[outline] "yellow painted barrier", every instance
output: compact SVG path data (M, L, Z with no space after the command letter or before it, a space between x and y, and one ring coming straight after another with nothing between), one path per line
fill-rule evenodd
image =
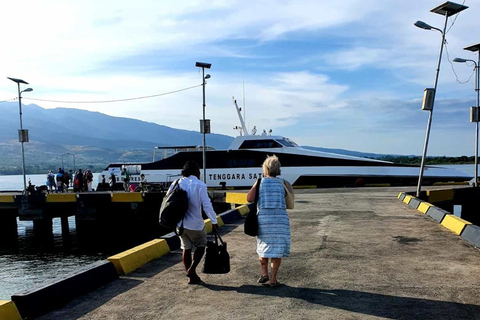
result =
M12 195L0 195L0 203L14 203L14 196Z
M170 249L165 239L155 239L126 251L110 257L107 259L114 264L118 274L127 274L133 271L142 266L148 262L159 258L164 255L169 253Z
M237 208L236 208L240 214L242 216L246 215L250 210L248 206L247 205L243 205L241 206Z
M419 211L425 214L426 214L429 208L433 206L433 205L427 202L421 202L418 208L416 209Z
M143 198L141 193L137 192L126 192L124 193L112 193L112 202L143 202Z
M60 193L56 194L48 194L46 198L46 202L53 203L61 203L72 202L76 202L76 194L74 193Z
M409 203L413 197L409 195L406 195L403 201L404 203L409 204Z
M227 192L225 201L226 203L239 204L247 204L248 202L246 198L247 198L247 193L235 193Z
M399 200L401 196L402 196L403 192L400 192L397 197Z
M218 227L222 227L224 224L222 217L218 216L217 217L217 221Z
M454 193L453 189L448 189L444 190L427 190L427 192L428 202L432 203L437 202L452 200L454 199Z
M0 319L5 320L22 320L22 318L19 313L18 309L13 301L0 300Z
M441 224L455 233L455 234L460 235L465 227L467 225L471 224L471 223L465 220L451 214L447 214L442 221Z
M212 231L212 223L210 219L205 219L204 221L205 225L205 229L206 233L211 233Z

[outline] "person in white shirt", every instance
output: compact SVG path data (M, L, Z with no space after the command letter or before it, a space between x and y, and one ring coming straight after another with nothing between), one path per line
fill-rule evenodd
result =
M186 191L189 199L188 208L183 223L184 232L180 235L182 254L182 261L184 265L189 284L197 284L201 282L200 278L196 272L196 268L200 262L204 254L207 243L207 238L205 228L204 220L202 216L202 205L207 217L211 219L213 228L217 229L217 218L210 199L208 196L206 184L200 180L200 170L196 162L192 161L188 161L184 166L182 172L182 177L179 184L180 188ZM192 261L192 250L195 246L195 249Z

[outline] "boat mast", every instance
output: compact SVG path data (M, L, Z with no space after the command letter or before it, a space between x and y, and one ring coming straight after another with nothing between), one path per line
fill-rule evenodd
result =
M234 129L240 129L240 135L242 135L242 131L245 136L249 135L248 131L243 118L241 114L241 110L238 106L237 101L236 101L233 96L232 98L237 111L238 116L240 121L241 127L237 127Z

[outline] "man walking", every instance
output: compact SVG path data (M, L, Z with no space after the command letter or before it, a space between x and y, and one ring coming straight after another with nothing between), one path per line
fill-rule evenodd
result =
M200 170L197 164L192 161L188 161L184 166L182 172L182 177L179 184L180 188L186 191L188 196L188 208L183 223L184 230L180 237L182 252L182 261L184 265L189 284L197 284L201 282L200 278L196 272L196 268L200 262L204 254L207 243L207 238L205 228L204 220L202 216L202 206L205 213L211 220L213 228L217 229L217 218L210 199L208 196L206 184L200 180ZM195 248L192 259L192 250Z

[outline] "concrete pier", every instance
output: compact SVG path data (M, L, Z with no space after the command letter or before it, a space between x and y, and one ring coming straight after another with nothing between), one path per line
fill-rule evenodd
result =
M175 318L198 319L480 319L480 250L472 245L428 216L397 199L399 192L410 192L412 188L363 188L359 189L330 189L296 190L296 208L289 212L292 235L291 256L282 260L278 278L284 285L274 288L265 287L256 283L260 270L255 248L255 239L244 234L242 220L224 225L220 230L228 246L231 259L231 273L224 275L200 275L204 283L200 285L188 285L181 261L181 251L176 250L94 291L80 297L61 308L38 318L42 320L59 319L171 319Z

